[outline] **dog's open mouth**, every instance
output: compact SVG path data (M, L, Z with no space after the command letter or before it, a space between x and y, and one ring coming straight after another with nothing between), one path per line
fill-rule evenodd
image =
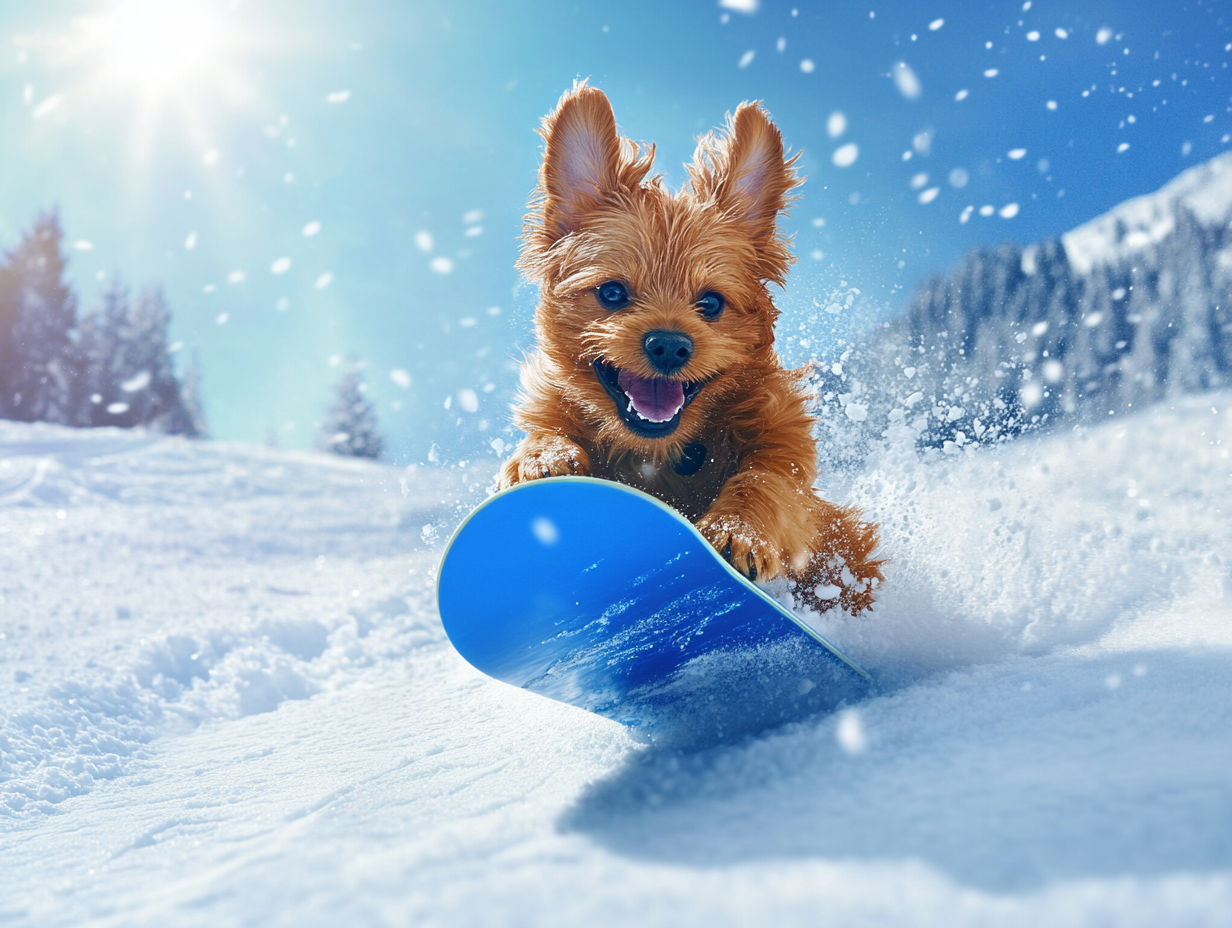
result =
M693 400L704 385L704 381L675 381L664 378L646 378L618 368L600 359L593 363L597 378L614 401L619 415L626 426L636 434L645 437L662 437L672 434L678 426L683 411Z

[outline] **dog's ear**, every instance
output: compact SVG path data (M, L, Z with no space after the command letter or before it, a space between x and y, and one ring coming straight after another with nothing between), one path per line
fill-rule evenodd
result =
M744 226L754 243L761 249L769 248L776 253L769 256L765 277L778 280L785 274L790 258L783 243L776 236L776 219L792 198L790 194L799 182L793 167L798 155L786 157L780 132L759 103L742 103L728 119L723 135L711 133L700 139L693 163L688 166L694 194L704 201L710 201Z
M598 205L607 193L614 191L620 182L621 145L612 108L608 99L602 91L581 83L563 95L556 109L545 118L542 131L546 144L540 179L543 201L543 230L552 241L578 229L584 216Z

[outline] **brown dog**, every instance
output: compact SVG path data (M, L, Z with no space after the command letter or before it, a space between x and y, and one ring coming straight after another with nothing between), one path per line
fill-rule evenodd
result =
M501 472L501 488L542 477L584 473L646 490L683 513L736 568L751 578L790 577L798 600L822 611L837 605L854 614L871 606L881 575L875 527L860 521L854 509L836 507L815 495L816 448L798 373L782 369L774 347L775 310L766 283L784 284L792 256L775 223L798 181L775 125L758 104L741 104L722 135L701 138L685 189L673 195L658 177L648 178L654 154L619 136L610 102L600 90L576 84L544 121L545 152L519 266L542 287L536 318L539 349L526 360L516 422L527 434Z

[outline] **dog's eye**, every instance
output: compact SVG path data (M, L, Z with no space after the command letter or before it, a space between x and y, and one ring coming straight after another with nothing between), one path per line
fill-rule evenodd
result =
M611 310L623 308L632 301L627 287L620 281L611 280L599 284L595 289L597 299L604 308Z
M699 298L696 305L706 320L715 320L722 312L725 306L725 298L720 294L713 291L708 291Z

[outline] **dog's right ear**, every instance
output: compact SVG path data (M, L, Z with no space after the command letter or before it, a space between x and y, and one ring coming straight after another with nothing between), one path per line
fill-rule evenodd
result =
M563 95L554 111L545 118L541 132L546 142L545 153L540 173L540 183L543 196L543 231L551 242L579 229L584 217L600 204L606 194L615 190L620 182L621 145L611 104L603 92L582 82Z

